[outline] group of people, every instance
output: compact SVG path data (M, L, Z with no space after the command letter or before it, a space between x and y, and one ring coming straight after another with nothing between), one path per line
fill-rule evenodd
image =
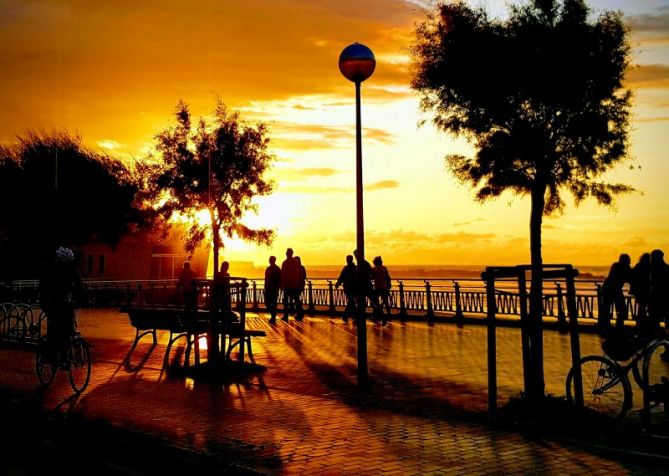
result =
M278 300L279 290L283 289L283 310L284 314L281 320L288 321L290 312L294 311L296 320L302 321L304 316L301 298L302 293L305 289L307 276L306 269L303 265L299 256L294 256L294 251L291 247L286 250L286 257L280 268L276 263L276 256L270 256L269 261L269 265L265 271L264 289L265 295L265 304L270 313L270 323L275 324L278 307Z
M635 297L637 307L636 324L638 329L646 333L651 333L659 331L661 322L665 322L665 329L669 329L669 266L664 259L664 254L662 250L656 249L649 253L642 254L637 263L632 267L630 255L622 253L617 262L613 263L608 274L601 286L602 303L598 317L598 325L602 328L609 328L611 319L611 307L616 309L616 327L622 328L627 314L626 300L623 291L625 284L629 283L629 293Z
M361 267L360 271L353 261L353 255L348 255L335 286L343 288L347 301L343 316L344 322L348 322L349 317L354 316L359 302L357 295L364 296L364 302L360 303L365 307L368 298L372 305L375 318L379 317L384 325L388 322L390 315L390 299L391 279L387 269L383 264L381 256L377 256L373 261L374 268L365 260L360 260L356 249L354 254ZM280 268L276 263L276 256L270 256L269 265L265 271L264 289L265 295L265 304L270 314L270 323L275 323L278 310L278 301L279 291L283 290L283 315L282 320L288 321L290 312L295 312L295 319L299 321L303 320L304 314L301 300L301 296L305 288L307 276L306 270L298 256L294 256L293 248L287 248L286 257Z

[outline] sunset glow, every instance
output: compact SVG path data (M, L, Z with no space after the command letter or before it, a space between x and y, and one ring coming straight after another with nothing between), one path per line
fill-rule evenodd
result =
M467 143L438 133L419 110L417 95L410 90L411 65L408 53L415 22L423 20L428 2L397 0L329 0L317 2L276 0L127 2L29 1L3 1L0 25L0 142L9 144L28 129L66 129L80 135L89 148L141 161L154 144L154 134L173 123L173 110L180 98L190 105L194 118L211 114L217 96L249 122L264 121L270 126L271 150L278 156L270 175L276 186L273 194L258 200L259 213L245 218L246 224L276 229L276 240L270 248L225 240L224 259L264 264L269 254L281 256L290 245L306 264L342 263L355 246L355 120L353 84L341 76L336 62L343 47L355 41L368 45L376 53L376 73L362 85L362 111L367 255L383 255L385 264L511 264L529 262L529 198L509 195L483 205L445 169L444 154L458 152L472 154ZM576 208L569 204L564 216L545 219L543 249L545 261L595 265L612 263L622 251L637 256L656 247L669 252L669 133L669 1L599 0L588 2L596 9L621 9L631 29L635 66L627 76L635 94L631 140L632 161L606 178L630 184L640 192L620 198L615 211L587 202ZM492 14L505 15L504 1L488 2ZM196 219L209 221L206 211Z

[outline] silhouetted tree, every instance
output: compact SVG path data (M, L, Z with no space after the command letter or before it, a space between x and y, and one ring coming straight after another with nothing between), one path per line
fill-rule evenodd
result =
M94 239L114 246L133 224L142 224L143 217L133 203L138 188L134 181L132 171L119 160L103 154L93 152L82 146L81 139L66 132L45 133L32 131L19 138L16 144L0 148L0 228L3 239L1 243L3 270L12 277L35 277L35 268L56 245L65 244L76 247Z
M247 212L257 212L257 206L253 201L254 197L270 194L273 185L263 177L275 158L268 150L269 138L266 126L261 123L254 126L242 124L238 113L228 113L224 104L219 100L213 114L212 124L208 124L201 118L196 129L191 126L191 115L187 105L180 100L175 110L177 126L163 130L157 136L157 150L162 160L158 162L147 162L145 175L146 199L164 219L166 223L180 217L187 220L186 249L191 251L209 235L213 243L214 268L218 270L219 254L224 245L224 237L231 238L235 236L250 242L269 244L275 234L270 229L252 229L241 221ZM198 218L198 213L203 210L209 211L210 224L204 224Z
M628 186L597 181L600 176L627 156L631 93L621 86L629 58L628 31L619 13L605 12L592 19L588 6L581 0L533 0L521 6L511 6L507 20L491 19L483 8L473 8L462 2L438 4L433 14L416 27L416 40L411 49L416 63L412 87L421 93L422 108L434 112L434 122L439 129L467 138L476 148L476 156L448 155L447 165L459 180L476 188L476 198L482 202L508 191L531 197L530 238L532 274L530 313L536 324L542 315L542 257L541 244L542 216L563 211L561 192L567 189L574 197L577 204L587 197L594 197L600 204L611 205L615 195L633 190ZM543 397L543 362L540 324L535 326L539 330L531 335L531 363L533 388L525 388L530 398Z

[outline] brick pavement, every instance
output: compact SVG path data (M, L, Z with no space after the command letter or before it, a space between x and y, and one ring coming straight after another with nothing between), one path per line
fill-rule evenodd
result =
M161 366L167 333L159 334L159 345L152 350L148 338L137 349L129 365L122 364L134 336L126 315L107 310L84 310L80 317L80 331L93 345L94 370L90 387L74 401L65 376L59 374L53 385L41 393L37 388L32 352L0 348L0 386L18 396L40 396L39 403L44 410L57 410L160 439L175 447L227 465L219 468L270 474L475 474L561 473L667 474L653 462L602 453L560 440L513 431L486 423L487 381L485 327L472 325L461 328L449 324L407 323L394 322L385 327L368 324L370 387L367 393L359 392L356 385L355 327L335 319L315 317L270 326L264 314L248 316L248 327L265 329L268 337L254 339L254 359L267 370L224 383L202 383L187 377L175 377ZM500 404L523 388L519 330L501 327L498 331ZM564 395L564 380L570 361L568 337L547 331L545 339L547 393ZM600 353L597 336L582 335L582 353Z

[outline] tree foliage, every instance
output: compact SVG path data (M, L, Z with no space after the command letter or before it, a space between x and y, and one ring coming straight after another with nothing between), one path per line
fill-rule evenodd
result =
M628 185L605 183L600 176L627 157L631 93L621 85L630 57L627 29L619 12L605 12L595 19L583 0L532 0L524 4L510 7L506 20L490 18L484 9L471 7L461 1L437 4L434 13L416 27L416 40L412 48L416 66L412 87L420 93L423 110L432 112L435 125L442 131L465 137L475 146L475 157L452 154L445 157L449 168L460 181L475 187L477 199L483 201L500 195L505 191L531 196L530 225L531 286L530 303L531 331L528 336L528 396L535 401L543 395L543 357L541 328L543 263L541 247L542 217L564 210L563 191L569 191L578 203L591 196L604 205L611 205L617 194L633 191Z
M134 201L137 190L132 171L118 159L91 151L82 146L81 139L63 131L49 133L32 131L19 138L16 144L0 148L0 195L1 207L0 228L3 238L1 246L5 274L14 277L34 277L35 268L54 247L60 245L79 246L91 240L101 241L113 246L135 224L142 224L144 220Z
M561 1L535 0L523 6L511 6L508 20L491 19L485 10L472 8L462 2L437 5L435 14L416 28L417 39L413 47L416 67L412 85L421 95L423 109L434 112L434 123L442 130L464 136L475 145L476 155L472 158L459 155L449 155L446 162L460 180L477 187L477 198L483 200L497 196L506 190L527 195L537 186L546 186L544 214L563 210L562 190L570 191L578 202L591 197L608 206L616 194L632 191L624 184L608 184L596 179L627 156L631 93L622 87L622 80L629 61L630 50L626 28L619 13L605 12L595 21L591 21L589 9L582 0Z
M270 139L266 125L261 123L254 126L242 123L238 113L230 113L219 99L210 125L202 118L193 128L190 111L185 103L180 101L175 109L176 125L160 132L156 137L156 147L160 160L146 163L145 168L145 199L168 224L179 217L187 223L186 250L192 250L208 237L213 240L214 264L218 270L218 256L226 238L238 237L244 240L268 245L273 237L273 231L266 229L254 229L244 224L243 219L248 212L257 212L257 205L253 202L255 197L270 194L273 184L264 177L275 157L267 150ZM210 224L203 223L197 216L203 209L208 211Z

